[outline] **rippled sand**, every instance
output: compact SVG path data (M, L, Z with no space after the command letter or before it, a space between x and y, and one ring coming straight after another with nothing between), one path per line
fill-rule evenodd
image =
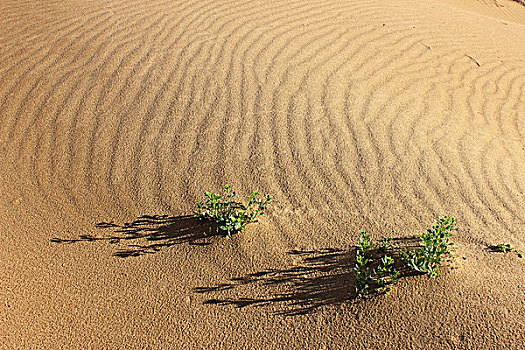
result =
M487 247L505 241L525 251L525 6L510 0L256 1L100 1L2 0L0 10L0 347L8 349L164 348L169 349L409 349L525 349L523 330L525 326L525 258L488 252ZM458 217L455 268L433 282L424 277L403 278L389 294L364 301L354 301L349 248L356 243L359 229L368 229L376 239L389 235L407 237L421 233L442 213ZM228 182L241 194L256 190L276 197L266 217L230 240L211 236L190 216L205 190L217 191Z

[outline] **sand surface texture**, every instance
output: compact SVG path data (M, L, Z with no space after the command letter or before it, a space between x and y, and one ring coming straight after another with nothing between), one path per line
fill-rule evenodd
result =
M173 1L163 0L73 1L1 0L0 13L0 349L525 349L525 259L487 251L489 245L505 242L525 251L525 6L509 0L399 0ZM403 278L390 293L363 301L353 301L354 286L349 253L358 240L358 229L368 229L376 239L389 235L407 237L421 233L442 213L458 217L455 268L434 281L422 276ZM276 197L265 218L231 239L204 235L202 225L188 217L206 189L216 191L229 182L241 195L255 189Z

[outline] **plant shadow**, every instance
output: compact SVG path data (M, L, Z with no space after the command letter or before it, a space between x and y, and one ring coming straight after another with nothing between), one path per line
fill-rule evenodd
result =
M507 244L501 243L503 244L494 245L490 245L486 247L487 251L491 253L501 253L503 254L512 253L516 254L519 258L523 258L525 255L522 251L519 250L507 243Z
M491 253L505 253L505 252L500 246L496 245L490 245L486 247L486 250ZM510 252L510 249L509 250Z
M289 316L311 313L322 306L336 304L352 299L348 292L353 289L355 282L351 272L351 258L347 251L328 248L327 249L303 251L297 250L290 251L289 254L301 259L300 264L282 269L270 269L250 274L243 277L230 279L230 282L211 287L199 287L194 289L195 293L205 294L222 291L236 289L243 286L254 284L274 288L282 288L286 290L267 297L255 298L242 297L237 299L231 298L206 300L203 304L226 305L232 305L238 308L249 306L262 306L275 303L281 303L290 304L287 309L277 313Z
M228 290L237 295L240 288L256 285L261 290L269 290L271 295L264 297L211 298L203 302L208 305L231 305L237 308L266 306L273 304L282 304L283 309L275 313L279 315L290 316L305 315L315 313L319 308L332 305L337 305L357 299L355 275L352 270L357 262L355 258L357 249L354 247L348 250L329 248L314 250L293 250L287 253L298 259L299 262L287 268L279 269L269 269L253 273L237 278L233 278L228 282L209 287L199 287L194 289L195 293L203 294L220 293ZM419 238L406 238L394 239L393 248L389 252L398 256L403 249L414 249L419 246ZM398 279L421 274L407 268L400 261L395 265L400 273ZM384 293L389 289L371 285L371 293L363 298L371 298ZM380 252L376 251L372 253L379 256ZM254 290L251 286L248 290Z
M85 242L106 241L111 244L125 243L127 248L117 250L113 255L122 258L141 256L147 254L152 254L174 245L186 243L193 245L209 245L211 237L218 235L216 227L213 223L202 221L192 216L145 215L144 215L131 222L119 225L111 222L101 222L96 224L96 228L105 230L109 229L113 230L113 235L103 236L82 235L75 239L68 239L54 238L50 241L54 243L67 244Z

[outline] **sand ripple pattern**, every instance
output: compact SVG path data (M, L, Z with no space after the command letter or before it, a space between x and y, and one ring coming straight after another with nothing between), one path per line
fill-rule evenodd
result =
M524 52L502 43L478 42L495 24L486 18L486 30L468 21L462 38L455 37L455 28L433 35L433 26L423 12L369 1L126 1L100 2L90 1L70 9L59 1L4 1L0 17L0 140L7 201L12 204L31 201L38 212L58 215L99 216L112 210L131 217L144 213L188 212L203 190L231 183L244 192L256 187L279 198L268 220L277 239L285 241L312 230L337 241L352 238L356 227L387 230L397 229L396 221L416 228L443 212L459 216L478 243L489 242L497 230L515 244L525 244L525 81ZM511 24L508 33L525 32L523 25ZM447 18L446 8L437 8L435 17ZM521 34L516 47L525 48ZM334 233L334 227L349 233Z

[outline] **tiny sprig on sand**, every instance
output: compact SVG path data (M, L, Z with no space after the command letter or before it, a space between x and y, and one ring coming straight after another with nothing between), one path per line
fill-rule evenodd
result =
M523 258L524 257L524 253L513 246L509 243L502 242L494 246L489 247L490 250L494 252L501 252L505 253L514 252L519 258Z

